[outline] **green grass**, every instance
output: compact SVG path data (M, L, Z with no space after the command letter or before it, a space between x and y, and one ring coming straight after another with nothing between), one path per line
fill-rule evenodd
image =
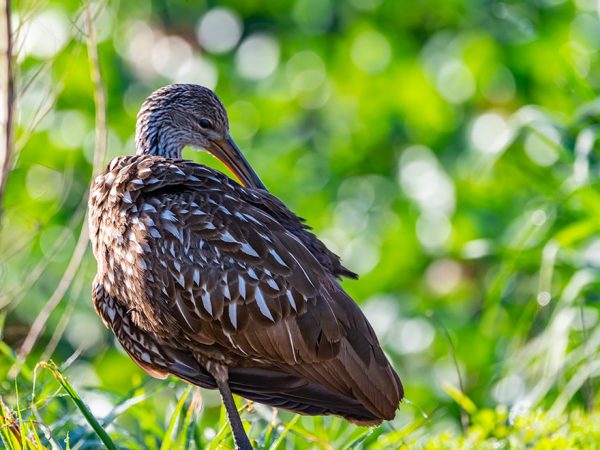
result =
M277 411L251 403L241 402L240 413L253 444L260 449L371 449L384 450L394 448L431 450L456 449L588 449L600 448L600 413L574 409L568 414L554 416L540 409L519 412L515 407L511 412L501 404L494 409L479 409L465 394L449 384L445 390L467 414L464 429L452 432L436 430L435 423L440 417L430 419L423 415L393 430L389 423L375 428L355 427L340 419L329 417L305 417ZM6 449L83 448L96 448L103 444L106 448L151 449L187 449L202 448L213 450L233 448L233 440L222 409L212 433L206 433L204 415L208 412L202 400L206 391L190 387L181 390L181 383L166 383L179 394L177 402L167 408L171 420L148 427L145 416L152 412L146 407L157 392L157 383L145 380L131 396L116 399L118 406L103 418L93 416L82 397L96 391L83 389L79 392L53 362L40 362L35 369L36 381L29 393L15 391L6 398L14 407L2 402L0 436ZM132 433L134 429L144 430L136 436ZM411 405L403 404L400 409L410 409Z

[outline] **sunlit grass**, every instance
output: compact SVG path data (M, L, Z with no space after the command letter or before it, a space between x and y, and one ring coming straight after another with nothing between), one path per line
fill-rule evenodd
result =
M287 413L278 413L271 409L243 402L239 409L254 446L261 449L369 449L384 450L395 448L436 450L441 449L515 449L529 448L542 450L572 448L591 449L600 448L600 413L587 413L575 409L568 415L553 415L538 409L527 411L510 410L500 404L494 409L480 409L463 393L455 387L447 385L448 393L467 414L468 419L462 432L434 432L429 419L422 417L395 429L386 424L376 428L355 427L338 418L304 417ZM126 408L117 407L104 417L94 417L83 398L87 390L77 391L58 367L51 362L40 362L35 371L37 381L27 393L16 389L6 398L13 407L2 401L0 436L5 449L96 448L102 445L106 448L151 449L202 449L213 450L233 448L233 442L223 409L218 416L214 435L203 433L205 407L202 400L203 391L191 387L181 390L177 402L169 410L170 419L161 426L145 429L144 416L154 414L145 401L151 399L156 386L143 381L132 399L143 397L144 407L133 413ZM122 405L132 401L131 396L115 399L116 403ZM135 429L144 429L145 436L134 435ZM42 372L50 373L50 377L43 377Z

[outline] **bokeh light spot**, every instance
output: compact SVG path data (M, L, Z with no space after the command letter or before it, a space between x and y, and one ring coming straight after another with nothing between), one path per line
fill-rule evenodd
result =
M536 124L532 130L526 135L524 147L526 155L536 164L540 166L547 167L552 165L558 160L559 156L558 148L560 145L560 136L556 129L546 124Z
M549 304L551 300L551 295L550 293L546 291L541 291L543 292L539 292L536 299L538 304L541 306L545 306Z
M229 8L218 7L212 9L205 14L199 22L196 29L197 38L200 45L208 51L216 54L228 52L236 46L242 34L243 26L242 21L238 15Z
M69 37L69 21L63 12L58 9L48 9L24 22L18 34L17 48L22 48L23 54L41 58L49 58L53 56L63 48L67 42Z
M60 197L64 187L63 174L56 170L40 165L34 165L27 172L26 184L27 192L31 198L46 201L54 200Z
M455 190L451 179L440 167L434 154L426 147L417 145L404 149L399 162L399 182L406 195L417 203L421 210L439 212L449 214L453 212L455 207Z
M443 97L448 101L452 103L462 103L471 98L475 91L475 82L472 74L468 67L460 61L456 59L450 59L443 63L436 80L436 86Z
M471 143L474 149L484 154L497 154L503 151L512 139L512 135L511 130L505 118L500 114L492 112L487 112L477 117L471 126L470 135Z
M432 343L435 336L435 332L432 326L427 320L420 318L413 318L401 322L392 332L392 336L390 339L390 345L397 351L402 354L418 353L427 349Z
M442 259L435 261L427 268L425 276L428 286L434 294L445 295L449 294L457 288L462 278L462 268L458 262L448 259Z
M279 61L279 45L275 38L267 34L257 33L250 36L244 40L238 49L235 56L236 67L239 74L244 78L252 80L258 80L266 78L274 72L278 65Z
M52 143L59 148L68 149L77 149L82 147L85 137L90 130L91 124L87 119L85 115L79 111L75 110L56 112L54 116L54 122L53 126L49 128L49 137Z
M352 43L351 52L351 57L354 64L363 71L374 74L379 72L386 68L390 61L392 53L390 45L386 37L380 33L375 31L364 31L357 36Z

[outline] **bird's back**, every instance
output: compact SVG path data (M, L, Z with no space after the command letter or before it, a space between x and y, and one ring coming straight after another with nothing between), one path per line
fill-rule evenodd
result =
M360 423L373 424L393 417L403 394L401 382L385 357L373 331L360 309L338 284L336 277L354 275L278 200L264 191L243 188L217 171L190 162L145 155L113 160L106 172L95 180L90 198L90 232L99 267L94 290L95 307L133 359L152 375L160 376L171 373L191 383L214 389L214 380L206 373L206 365L215 362L228 366L231 391L253 400L307 414L335 414Z

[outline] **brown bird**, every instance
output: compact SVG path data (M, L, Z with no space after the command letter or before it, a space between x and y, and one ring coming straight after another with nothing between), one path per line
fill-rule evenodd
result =
M209 89L193 84L175 84L157 90L144 103L137 117L136 156L115 158L92 185L89 203L89 230L98 267L92 290L93 306L132 359L151 376L163 378L170 374L195 385L220 391L237 448L251 449L231 393L262 403L307 415L336 415L361 425L374 425L393 418L403 396L402 384L381 349L373 329L355 302L344 291L337 280L343 276L356 278L325 245L312 234L302 220L269 193L230 136L227 112L218 97ZM180 158L185 145L209 152L229 167L243 185L212 169Z

